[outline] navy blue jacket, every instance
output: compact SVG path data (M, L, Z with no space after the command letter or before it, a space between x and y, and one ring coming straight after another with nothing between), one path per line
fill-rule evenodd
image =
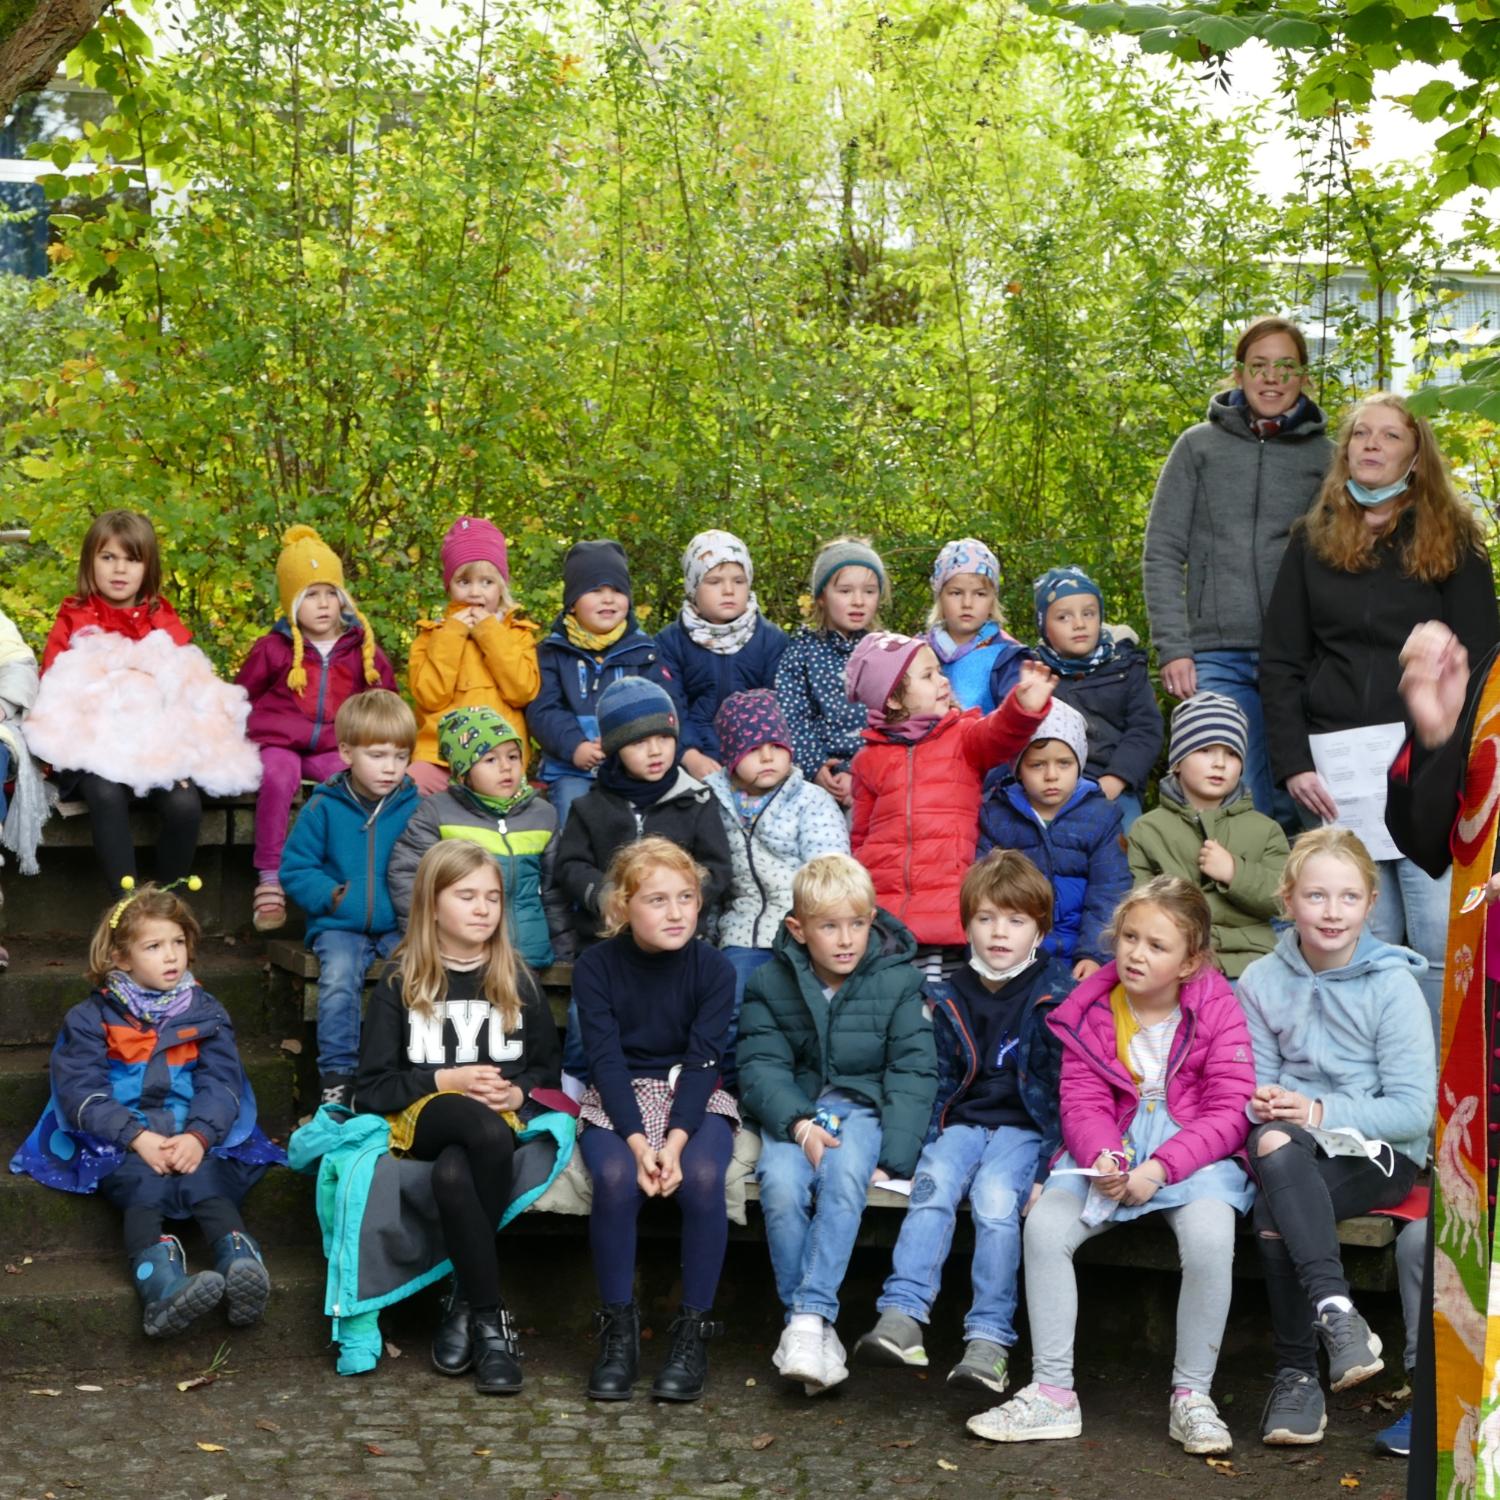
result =
M713 721L721 703L734 692L758 689L774 689L777 666L789 640L784 632L761 615L750 641L738 652L723 654L712 652L693 641L679 619L662 630L656 638L661 663L670 675L669 689L678 702L682 720L680 743L684 749L695 749L717 761L723 756Z
M1074 986L1067 963L1059 959L1038 957L1027 977L1029 988L1015 1059L1021 1100L1042 1138L1035 1181L1044 1181L1061 1145L1060 1106L1061 1041L1046 1023L1046 1017ZM929 982L923 989L932 1010L939 1081L927 1142L933 1141L946 1126L948 1110L980 1075L981 1069L968 1004L951 981Z
M980 812L979 858L994 848L1015 849L1030 858L1054 886L1054 923L1043 945L1045 951L1066 959L1091 959L1102 964L1112 956L1104 949L1103 933L1118 902L1133 884L1123 844L1121 811L1089 779L1081 778L1071 797L1048 824L1039 818L1012 774L1000 769L987 776Z
M1138 647L1122 643L1111 661L1082 676L1060 677L1053 695L1082 713L1087 723L1088 757L1083 774L1096 781L1105 774L1119 777L1136 795L1142 793L1161 751L1164 735L1163 720L1150 678L1147 655ZM1001 657L992 676L992 688L999 703L1018 680L1022 661L1039 659L1033 647Z
M561 613L555 620L548 635L536 647L541 685L536 697L526 708L527 725L543 749L540 779L549 782L561 774L581 775L571 757L581 743L597 737L597 701L604 688L617 678L629 675L645 677L678 696L662 662L656 641L639 627L632 608L624 635L604 653L602 660L569 642Z

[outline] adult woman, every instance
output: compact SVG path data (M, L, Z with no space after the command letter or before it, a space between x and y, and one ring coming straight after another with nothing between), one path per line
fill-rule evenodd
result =
M1295 814L1285 797L1276 795L1265 751L1265 726L1257 683L1262 624L1291 528L1313 502L1333 454L1322 412L1306 393L1308 352L1302 332L1290 321L1269 316L1251 324L1236 343L1234 385L1211 398L1207 418L1177 439L1159 478L1147 524L1143 557L1143 580L1152 640L1157 652L1163 686L1177 699L1210 689L1235 699L1245 712L1250 727L1244 775L1258 810L1295 826Z
M1355 406L1341 427L1333 464L1317 502L1287 548L1270 602L1262 641L1261 677L1272 769L1311 823L1338 819L1338 803L1315 767L1308 736L1404 721L1399 655L1413 627L1424 620L1445 623L1475 660L1500 639L1492 569L1472 509L1457 498L1429 424L1412 416L1399 396L1378 392ZM1422 983L1436 1022L1441 999L1448 912L1448 877L1435 880L1405 856L1380 861L1380 895L1369 924L1376 937L1413 947L1429 961Z

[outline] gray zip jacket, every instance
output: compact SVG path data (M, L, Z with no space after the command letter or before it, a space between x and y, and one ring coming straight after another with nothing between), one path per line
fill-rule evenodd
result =
M1264 616L1292 526L1313 504L1334 455L1322 411L1312 401L1293 428L1271 439L1260 439L1251 428L1246 406L1231 404L1227 390L1212 397L1207 420L1188 429L1174 444L1157 483L1147 523L1141 568L1152 642L1162 663L1207 650L1259 650Z

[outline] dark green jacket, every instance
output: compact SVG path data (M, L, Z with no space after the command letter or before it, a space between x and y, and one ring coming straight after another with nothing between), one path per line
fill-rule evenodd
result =
M896 1178L911 1177L931 1118L938 1077L932 1021L923 999L921 974L911 965L917 943L900 920L882 911L877 914L864 958L829 1000L811 967L806 950L783 926L773 945L774 960L759 967L750 978L739 1023L737 1050L740 1096L749 1115L771 1139L786 1141L796 1120L813 1116L819 1094L832 1087L865 1098L880 1114L882 1137L879 1165Z

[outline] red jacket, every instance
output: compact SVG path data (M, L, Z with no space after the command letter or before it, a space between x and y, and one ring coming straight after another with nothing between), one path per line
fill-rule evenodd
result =
M154 630L165 630L178 645L188 644L193 638L166 598L160 596L128 608L112 605L97 594L91 594L83 600L71 595L64 599L44 646L42 672L49 668L58 654L67 649L75 633L86 628L121 634L133 640L141 640Z
M1256 1085L1252 1046L1246 1018L1226 978L1207 965L1180 987L1179 1002L1182 1018L1170 1052L1166 1104L1181 1130L1154 1153L1171 1182L1182 1181L1200 1168L1241 1152L1252 1124L1245 1111ZM1061 1119L1063 1144L1079 1166L1092 1166L1103 1150L1117 1151L1139 1103L1139 1090L1119 1059L1110 993L1119 980L1113 960L1084 981L1048 1016L1048 1023L1062 1040Z
M283 748L307 755L335 749L334 718L343 701L366 688L362 655L365 631L356 622L337 640L326 662L316 646L304 642L303 663L308 683L299 695L286 684L292 664L293 648L289 626L284 619L255 643L234 681L246 689L252 704L246 731L249 738L261 746ZM381 677L376 687L397 691L393 668L377 645L372 660Z
M975 857L984 774L1021 753L1045 715L1021 708L1013 690L993 713L951 711L920 741L903 741L875 728L863 731L864 744L852 760L853 792L852 852L872 876L879 904L905 923L920 944L962 945L967 939L959 913L959 888Z

